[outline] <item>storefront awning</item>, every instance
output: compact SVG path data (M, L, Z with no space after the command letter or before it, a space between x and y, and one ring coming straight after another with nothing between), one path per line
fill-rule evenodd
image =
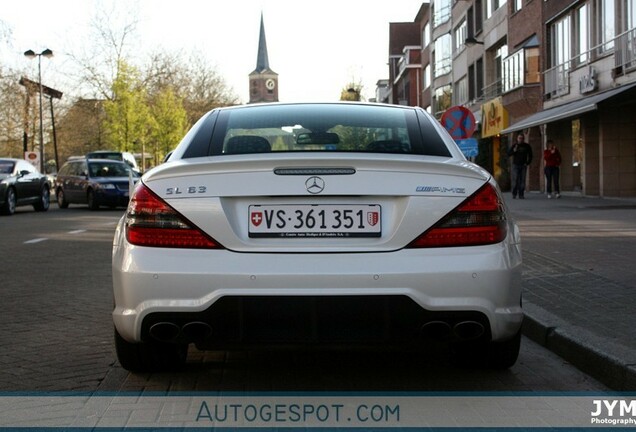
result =
M534 114L512 125L501 131L501 134L505 134L544 124L577 116L587 112L597 110L597 104L632 88L636 87L636 83L630 83L630 84L618 87L598 94L544 110Z

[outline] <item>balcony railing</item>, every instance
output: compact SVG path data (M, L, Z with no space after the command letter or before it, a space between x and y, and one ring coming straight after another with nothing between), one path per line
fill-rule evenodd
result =
M591 64L611 53L613 48L615 70L625 73L625 72L636 68L636 27L617 36L613 40L604 42L584 52L579 54L560 64L548 69L544 73L544 94L553 97L557 97L570 93L570 70Z
M636 27L620 35L616 38L615 53L615 67L623 71L631 70L636 68Z
M483 92L482 99L485 100L489 100L495 98L499 96L503 93L503 82L500 78L499 80L493 82L487 85L483 88Z

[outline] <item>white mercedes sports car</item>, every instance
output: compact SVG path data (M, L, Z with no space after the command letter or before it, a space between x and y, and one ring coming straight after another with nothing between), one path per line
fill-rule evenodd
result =
M204 116L183 139L166 163L146 173L137 185L115 235L113 249L114 320L117 357L124 368L137 371L171 369L184 364L190 342L200 349L227 350L296 345L305 348L391 346L425 347L430 338L447 341L452 353L490 367L505 368L514 364L518 356L523 315L521 307L521 248L518 228L508 214L497 185L489 173L467 160L437 121L420 108L356 103L300 103L251 105L215 109Z

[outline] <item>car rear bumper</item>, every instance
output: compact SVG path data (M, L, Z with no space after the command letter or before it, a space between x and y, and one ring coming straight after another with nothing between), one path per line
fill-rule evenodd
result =
M252 323L259 327L263 321L237 321L248 310L257 310L262 304L261 313L291 318L281 328L307 325L304 316L316 314L316 323L342 320L348 315L363 314L365 320L386 321L386 315L414 314L413 323L421 328L426 322L446 321L452 327L462 321L465 314L472 318L463 321L482 321L486 336L492 340L505 340L518 332L523 318L520 302L521 292L521 259L519 246L505 242L494 245L462 248L408 249L385 253L299 254L236 253L226 250L196 250L135 247L119 237L113 251L114 323L121 336L130 342L147 340L152 325L161 322L172 323L176 327L166 328L167 339L181 337L185 325L192 322L207 324L192 332L220 334L219 322L235 322L238 327ZM240 339L231 339L240 345L241 340L248 342L244 331ZM342 328L354 325L342 321ZM328 319L322 318L320 311L326 313ZM297 310L296 315L284 312ZM304 336L317 334L312 330Z
M129 196L128 192L103 190L97 192L96 197L99 205L119 207L127 207L129 200Z

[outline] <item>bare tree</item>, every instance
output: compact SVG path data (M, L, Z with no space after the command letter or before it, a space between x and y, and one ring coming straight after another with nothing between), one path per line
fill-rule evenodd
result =
M124 138L113 139L113 125L118 123L113 117L115 111L111 102L117 102L117 106L122 106L122 89L115 84L125 75L122 65L127 65L139 71L139 80L134 90L144 97L135 97L136 108L128 113L137 112L161 113L162 118L170 118L165 97L168 90L174 94L173 102L174 116L180 117L179 110L185 110L187 116L186 129L207 111L216 107L238 103L238 98L228 88L225 81L211 65L198 54L189 56L179 53L172 53L161 50L149 55L149 61L143 61L135 47L141 46L137 35L138 11L132 10L129 3L112 2L109 10L101 2L90 24L91 34L84 48L69 54L78 69L73 81L83 84L83 88L76 92L76 96L83 95L74 102L80 107L68 110L74 114L67 119L61 119L60 126L62 155L82 154L90 150L106 147L115 147L137 151L146 144L157 147L156 158L160 158L165 146L157 141L156 134L137 131ZM148 115L148 130L153 129L153 119ZM153 109L157 103L162 103L161 109ZM176 140L171 137L165 141L172 142Z
M213 66L199 55L193 54L187 57L181 53L173 53L157 52L152 55L146 74L145 82L150 95L162 91L167 88L171 88L174 92L183 102L190 124L194 123L206 112L217 107L238 104L239 98L228 87L226 83Z
M20 73L16 71L8 69L2 69L0 66L0 155L15 157L23 157L24 144L23 141L23 134L28 130L34 130L30 120L35 118L33 111L34 105L31 110L25 105L26 97L25 88L19 85ZM32 141L27 148L32 149Z
M130 45L137 37L138 14L128 6L126 10L117 9L122 3L114 2L108 11L102 2L90 23L91 32L90 43L82 47L80 52L72 52L68 54L79 67L80 72L76 79L88 86L88 90L95 98L112 99L112 83L119 74L119 67L129 56Z

